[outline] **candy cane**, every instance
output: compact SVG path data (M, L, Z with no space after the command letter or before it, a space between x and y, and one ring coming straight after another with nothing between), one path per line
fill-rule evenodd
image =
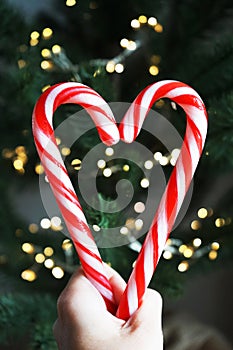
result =
M116 307L111 286L105 273L102 261L83 212L73 187L56 143L52 122L54 111L62 104L71 103L78 104L85 108L92 118L98 130L101 140L107 145L113 145L119 141L119 132L115 122L115 119L108 105L99 94L90 88L82 84L76 83L61 83L53 86L44 92L36 103L33 113L33 132L36 146L50 184L66 224L69 232L78 254L85 273L88 278L99 291L102 295L106 303L108 310L113 313L116 311Z
M187 125L184 140L179 157L170 178L139 256L119 305L117 316L123 319L128 319L141 304L146 289L151 279L174 223L197 166L203 148L207 130L207 116L203 102L197 93L185 84L175 81L162 81L149 86L140 93L129 109L121 123L118 131L112 112L103 99L93 90L81 84L75 83L65 83L56 85L47 90L38 101L35 107L33 115L33 131L36 145L50 183L79 256L85 272L87 276L103 296L109 311L114 312L115 306L112 290L103 268L102 261L71 183L55 141L52 124L53 113L59 105L66 103L76 103L86 108L96 125L102 140L108 146L118 142L120 130L121 140L129 143L134 141L142 128L143 122L154 102L159 99L165 97L169 98L181 106L187 114Z
M169 98L182 107L186 113L187 121L186 131L181 151L157 210L153 221L140 252L124 293L120 301L117 316L126 320L138 309L142 302L145 291L151 279L179 211L192 179L203 149L207 131L207 115L204 104L200 97L193 89L181 82L173 81L160 81L147 87L139 94L130 107L121 123L119 130L120 134L122 140L129 143L134 141L139 133L143 124L144 120L155 101L161 98Z

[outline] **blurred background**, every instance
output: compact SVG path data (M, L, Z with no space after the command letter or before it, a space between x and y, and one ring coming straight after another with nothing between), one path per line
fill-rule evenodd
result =
M130 103L145 86L164 79L176 79L188 84L198 92L204 101L209 115L209 129L204 152L195 174L193 195L186 215L170 236L150 286L156 289L164 296L164 320L165 350L223 350L232 349L233 338L232 325L232 303L233 193L233 5L231 0L192 0L184 1L164 0L86 1L66 0L34 1L2 0L0 4L0 76L1 80L0 101L1 124L0 131L1 156L0 249L0 349L57 349L52 333L52 325L56 318L56 299L79 262L69 237L63 235L64 222L58 210L51 218L45 210L40 196L39 183L50 189L35 148L31 130L31 116L34 105L41 93L53 84L64 81L76 81L89 85L110 102L122 101ZM85 204L77 185L78 173L82 166L82 160L90 149L90 145L98 143L98 135L94 129L69 147L57 134L56 139L94 235L104 229L119 225L119 233L131 238L138 235L144 224L137 216L148 209L144 207L153 170L160 165L168 179L179 153L179 147L171 152L158 140L143 132L138 139L152 152L153 157L143 162L140 168L123 160L111 160L112 148L103 148L103 156L97 164L98 176L95 180L91 174L87 181L96 181L99 194L93 201L114 200L116 183L123 178L130 180L134 188L134 198L124 212L115 210L114 214L96 210ZM100 249L103 259L128 279L144 237L142 235L135 243L113 248ZM154 104L153 108L168 119L183 137L186 124L185 115L179 106L167 99L161 99ZM55 126L77 110L78 106L65 106L56 111Z

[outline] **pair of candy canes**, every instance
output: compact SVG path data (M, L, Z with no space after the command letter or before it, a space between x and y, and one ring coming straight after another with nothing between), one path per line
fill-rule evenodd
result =
M101 294L109 311L121 318L126 320L137 310L141 303L146 289L149 284L181 206L193 176L203 149L207 131L207 114L203 102L198 94L191 88L185 84L177 81L165 80L146 87L136 98L125 115L118 129L110 108L100 95L89 87L79 83L63 83L52 86L42 94L35 106L33 113L33 132L36 146L50 184L86 275ZM144 120L153 104L160 98L169 98L184 109L187 119L186 131L181 151L155 215L119 305L115 303L111 286L105 272L104 265L69 177L56 143L52 121L54 112L60 105L68 103L78 104L85 108L95 123L101 139L106 145L116 144L120 139L127 143L133 142L141 130Z

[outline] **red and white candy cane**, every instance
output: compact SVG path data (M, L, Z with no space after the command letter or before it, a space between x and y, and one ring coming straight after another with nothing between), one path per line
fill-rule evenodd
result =
M111 286L105 272L101 258L74 189L57 146L52 123L54 111L62 104L71 103L80 105L85 108L92 118L98 130L100 137L105 144L112 145L119 141L119 132L116 124L115 119L109 106L98 93L83 84L75 83L61 83L51 87L42 94L36 104L33 113L33 132L36 146L50 184L67 227L78 254L85 273L88 278L99 291L103 297L110 312L115 313L116 307Z
M145 291L151 279L174 223L193 176L204 146L207 129L207 114L203 103L199 95L191 88L185 84L175 81L162 81L149 86L140 93L127 112L118 129L111 111L105 101L93 90L81 84L75 83L64 83L53 86L42 95L36 104L33 115L33 131L36 145L50 183L79 256L85 272L87 276L103 296L109 311L114 313L115 303L109 282L105 274L101 259L82 210L69 178L55 140L52 124L53 113L60 104L71 103L79 104L87 109L97 127L102 141L108 145L113 145L119 141L119 131L122 140L128 143L133 142L141 130L145 117L156 100L167 97L181 106L187 114L187 125L184 140L179 157L170 178L139 256L119 305L117 313L118 317L127 320L141 304Z
M147 114L155 101L161 98L169 98L182 107L186 113L187 121L186 131L181 151L157 210L153 221L140 252L124 293L120 301L117 316L126 320L137 310L141 303L146 289L151 279L165 245L167 239L171 231L195 171L203 149L207 131L207 113L203 102L198 94L191 88L185 84L180 82L167 80L155 83L147 87L139 94L130 107L120 125L120 135L122 140L129 143L133 142L139 133Z

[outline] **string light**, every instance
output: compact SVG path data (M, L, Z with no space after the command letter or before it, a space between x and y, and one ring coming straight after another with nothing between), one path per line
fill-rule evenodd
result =
M53 267L52 272L53 276L57 279L61 279L64 275L64 271L61 267L57 266L55 267Z
M131 40L128 42L127 50L132 51L136 50L137 46L136 42L135 42Z
M37 39L33 40L35 39L31 39L30 42L30 46L32 46L32 47L37 45L39 42L39 40Z
M74 168L76 170L80 170L82 165L82 161L79 159L73 159L71 163L71 164Z
M217 227L221 227L225 225L225 219L223 218L217 218L215 221L215 226Z
M183 272L187 271L189 267L189 263L186 261L182 261L178 266L178 270L179 272Z
M196 238L194 239L193 240L193 246L196 248L200 247L201 243L202 245L202 240L200 238Z
M41 164L37 164L35 167L35 173L39 175L43 174L44 173L44 169L42 165Z
M48 257L51 257L54 253L54 251L52 247L46 247L44 250L44 255Z
M154 26L157 24L157 19L154 17L150 17L147 22L149 24L147 25Z
M26 65L26 61L22 59L20 59L17 61L19 69L23 69Z
M42 35L44 39L50 39L53 34L53 33L52 29L47 27L48 28L44 28L42 32Z
M33 31L32 33L31 31L30 37L33 41L34 40L38 39L40 35L38 31Z
M215 260L216 259L218 255L217 251L213 250L211 250L208 255L210 260Z
M134 18L131 22L131 27L135 29L139 29L140 28L140 24L139 20L135 19Z
M73 245L72 244L70 239L65 239L64 241L63 239L62 245L62 249L65 251L67 251L71 249Z
M121 227L120 232L122 235L127 235L129 233L128 228L124 226L125 227Z
M29 232L33 234L37 233L39 229L38 225L34 223L31 223L28 227Z
M109 168L105 168L103 171L103 175L106 177L110 177L112 174L112 170Z
M159 161L160 165L164 166L168 165L169 161L169 158L165 156L162 156Z
M153 168L153 162L151 160L147 160L146 162L145 160L144 167L148 170L149 170Z
M36 272L30 269L26 269L28 270L24 270L21 274L21 278L29 282L33 282L37 277L36 273L34 273Z
M162 33L163 31L163 26L161 24L157 23L154 27L154 30L158 33Z
M47 60L43 60L41 63L41 68L44 70L48 70L53 68L53 63L52 62Z
M163 156L161 152L155 152L154 157L154 158L156 161L160 161L162 157Z
M215 251L219 250L220 246L218 242L213 242L211 245L212 250L216 250Z
M95 224L92 226L94 231L97 232L98 232L102 229L97 225Z
M54 46L53 44L52 50L53 54L57 54L61 53L61 46L57 44L55 44Z
M35 250L34 246L30 243L26 242L27 243L23 243L21 248L22 248L23 251L28 254L33 254Z
M198 217L202 219L206 218L208 216L208 212L206 208L200 208L197 213Z
M46 259L44 262L44 266L49 269L52 269L54 266L54 261L51 259Z
M98 160L97 164L98 168L102 169L105 168L106 164L105 160L101 159L99 160Z
M201 224L200 221L196 220L194 220L191 222L191 226L192 230L199 230L201 228Z
M140 213L144 212L145 208L145 204L142 202L137 202L134 206L134 210L136 213Z
M113 73L115 70L115 62L113 61L109 61L106 66L106 71L109 73Z
M115 72L120 74L121 73L124 71L124 65L120 63L119 63L115 65Z
M50 58L51 56L51 51L49 49L45 48L43 50L42 48L41 55L43 58Z
M51 226L51 221L47 218L43 218L40 222L40 226L44 229L49 229Z
M149 186L149 180L147 178L143 178L140 183L141 187L144 188L148 188Z
M129 40L125 38L123 38L122 40L121 38L120 44L122 48L127 48L129 43Z
M71 7L76 5L76 0L66 0L66 5L67 7Z
M155 76L159 74L159 68L155 65L151 65L149 68L149 73L153 76Z
M62 147L61 152L63 156L67 156L70 155L71 151L72 150L68 147Z
M41 253L37 253L35 256L35 261L39 264L40 264L44 263L45 259L45 256Z
M123 165L123 169L122 167L123 171L128 172L130 170L130 166L127 164Z
M143 225L143 220L141 219L136 219L135 222L135 226L136 230L140 231L142 229Z
M191 247L187 247L184 251L183 253L184 257L189 258L191 258L194 252L192 248Z
M138 19L139 23L143 24L147 23L147 17L144 15L140 15Z
M106 156L112 156L114 153L114 149L111 147L107 147L109 148L106 148L105 152Z
M167 260L173 259L172 258L173 256L171 252L167 250L166 249L163 253L163 258Z

